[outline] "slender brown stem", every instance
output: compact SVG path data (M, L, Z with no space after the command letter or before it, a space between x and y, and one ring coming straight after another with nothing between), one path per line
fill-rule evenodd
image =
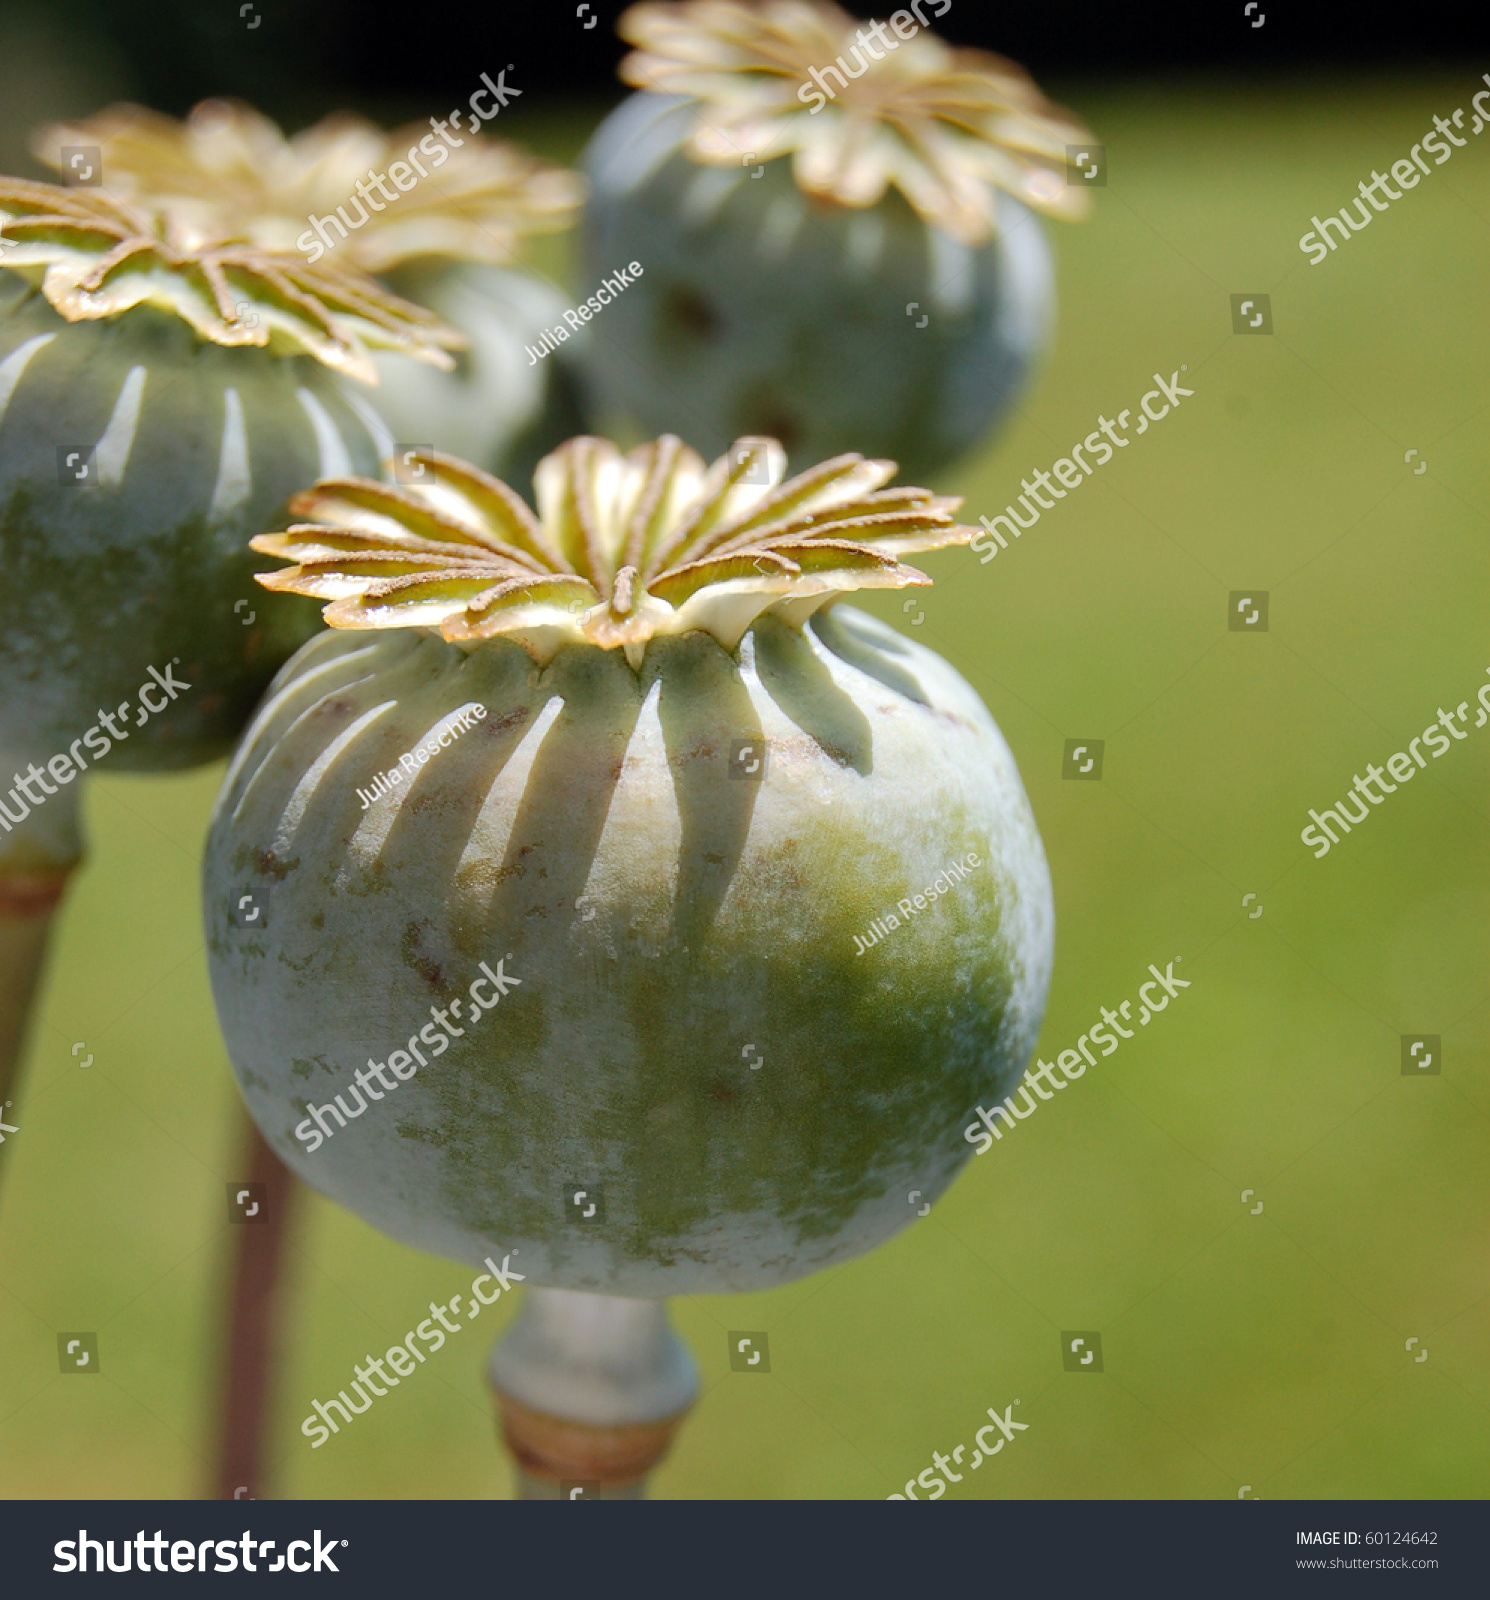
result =
M232 1225L232 1269L216 1487L218 1498L263 1498L266 1479L266 1436L280 1336L279 1304L284 1258L296 1187L295 1180L245 1114L243 1171L236 1189L251 1188L249 1201L235 1208L227 1195L231 1216L258 1205L258 1212Z

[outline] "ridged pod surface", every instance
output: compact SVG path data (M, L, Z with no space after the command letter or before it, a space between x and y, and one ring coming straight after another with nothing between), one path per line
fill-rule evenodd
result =
M204 343L176 316L146 305L102 321L67 322L36 292L13 280L0 305L0 630L0 748L44 757L66 748L107 709L132 698L150 666L179 660L175 673L193 688L108 753L113 767L156 770L193 764L224 753L278 665L319 626L314 607L293 597L266 594L251 581L257 562L245 541L272 523L292 493L330 471L376 472L388 437L372 408L314 359Z
M997 230L987 242L969 245L924 221L896 191L862 210L824 203L800 192L787 158L702 167L683 152L695 116L688 101L644 91L629 98L598 128L581 163L592 187L582 224L586 285L636 260L643 273L595 318L580 356L592 409L604 426L646 434L673 428L709 454L743 433L779 436L794 454L814 459L852 448L896 458L911 478L923 477L963 452L995 424L1020 392L1049 333L1054 277L1042 227L1032 212L1007 195L997 196Z
M373 409L340 388L333 373L376 383L369 348L399 348L447 368L462 336L352 269L319 269L235 237L189 237L160 212L124 203L100 187L71 188L0 176L0 644L0 771L14 781L0 808L0 878L66 874L81 856L76 779L94 763L157 771L196 763L225 751L274 669L315 627L310 609L256 588L246 542L316 475L377 470L389 438Z
M971 1153L960 1128L979 1097L1008 1093L1032 1049L1044 1003L1053 938L1050 887L1041 845L1011 754L975 693L943 660L858 611L839 606L799 629L763 616L731 654L704 632L653 641L638 672L618 652L568 645L544 668L506 639L462 649L427 631L319 636L284 669L245 740L215 812L205 864L205 917L214 995L244 1097L270 1143L303 1179L402 1241L470 1262L516 1250L530 1283L643 1296L764 1288L869 1248L916 1218L909 1190L935 1200ZM353 1072L399 1048L481 976L481 962L516 985L477 1021L469 1002L449 1048L310 1151L294 1134L311 1104L358 1105ZM378 775L479 704L487 712L402 783L364 805ZM860 955L856 936L970 856L980 863ZM572 1198L600 1195L599 1220L581 1221ZM767 752L753 776L742 744ZM245 894L263 913L243 923Z
M398 442L428 445L525 482L538 458L578 430L569 376L557 362L531 367L524 349L560 320L568 302L538 276L512 268L527 238L569 227L581 196L578 177L487 133L432 132L429 123L388 131L344 111L288 137L275 123L243 102L204 100L181 122L133 105L116 105L84 120L39 129L32 146L35 157L65 172L69 149L96 147L113 189L159 208L180 227L205 237L241 235L264 249L301 252L309 262L352 263L463 329L471 342L450 373L430 371L393 352L372 356L383 382L377 398Z

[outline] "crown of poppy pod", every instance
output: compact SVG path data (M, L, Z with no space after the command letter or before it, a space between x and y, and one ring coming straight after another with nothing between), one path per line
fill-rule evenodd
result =
M467 134L444 143L423 126L390 132L352 114L337 114L288 139L275 123L241 101L209 100L198 104L183 122L131 104L113 106L81 122L44 127L31 142L37 158L61 170L64 146L97 146L110 188L128 199L149 200L186 233L208 240L227 231L269 250L291 251L314 215L330 215L350 203L363 217L341 248L365 271L381 272L413 256L434 256L499 263L514 258L523 235L567 229L583 194L578 174L538 161L504 141ZM390 199L366 209L353 197L374 173L384 175L401 162L410 183L384 192Z
M1069 219L1085 216L1091 200L1084 187L1067 183L1066 146L1091 137L1072 115L1047 101L1021 67L990 52L951 47L920 26L907 35L880 23L861 23L825 0L771 0L756 6L729 0L687 0L681 4L638 3L622 14L617 31L637 49L619 67L623 81L642 89L691 97L697 108L687 153L700 163L731 166L791 154L796 183L813 196L856 208L876 204L893 185L926 221L971 245L986 242L995 228L996 192L1002 189L1042 212Z
M40 282L46 301L70 323L110 318L145 303L179 314L202 339L224 346L271 346L312 355L329 367L374 385L379 381L366 347L393 348L445 369L454 365L446 351L464 346L463 336L427 311L393 295L353 267L310 267L299 255L278 253L233 240L207 245L185 241L159 213L117 201L105 193L0 176L0 266Z
M886 488L896 464L843 454L782 482L785 454L772 438L743 438L710 466L674 436L665 435L624 455L609 440L574 438L538 463L534 478L538 515L505 483L438 453L410 452L419 482L398 486L359 478L326 480L291 499L291 511L314 519L252 540L253 549L296 564L258 577L262 585L325 599L324 620L338 628L436 627L454 643L510 636L543 663L568 641L620 649L638 667L650 638L702 629L732 650L757 616L769 608L795 626L844 591L928 584L930 579L898 557L966 542L976 533L951 515L962 502L913 486Z

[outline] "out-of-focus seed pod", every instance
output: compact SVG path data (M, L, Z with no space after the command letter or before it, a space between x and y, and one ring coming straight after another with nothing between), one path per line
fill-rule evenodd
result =
M441 119L388 132L348 112L337 114L289 138L269 119L243 103L209 99L180 121L131 105L116 106L76 123L41 129L32 144L37 158L64 169L64 149L96 147L112 188L160 207L182 229L208 237L229 228L269 250L298 252L307 263L349 261L461 329L468 342L449 371L432 370L391 351L374 356L382 382L376 403L397 442L423 444L526 479L541 455L578 430L568 360L531 364L527 352L562 317L568 301L551 284L514 265L528 236L567 229L582 195L578 175L533 159L509 142L474 133L469 120ZM490 95L479 96L489 115L501 110Z
M1032 207L1060 216L1082 215L1090 196L1067 183L1066 146L1085 132L1042 97L1019 67L981 51L953 50L915 24L900 38L884 24L860 25L832 5L783 2L754 6L709 1L679 5L639 4L623 15L619 30L638 48L622 65L622 77L642 89L601 124L582 161L591 189L582 231L587 283L636 262L642 273L597 319L579 353L591 407L602 427L644 434L672 428L711 453L742 433L771 433L809 460L854 448L895 457L910 474L924 476L969 449L1003 416L1026 383L1052 320L1053 278L1048 248Z

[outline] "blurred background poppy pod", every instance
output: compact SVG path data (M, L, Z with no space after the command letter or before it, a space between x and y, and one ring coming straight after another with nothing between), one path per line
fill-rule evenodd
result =
M449 370L432 369L391 350L373 357L383 381L376 402L396 441L420 442L526 479L537 459L578 426L567 360L534 371L524 351L561 317L567 301L553 285L516 265L525 238L570 227L582 192L579 176L448 117L389 131L351 113L335 114L290 137L249 104L209 99L180 122L134 105L119 105L85 119L40 130L32 144L37 158L62 169L65 150L96 148L114 190L146 200L193 234L233 230L267 249L297 253L308 263L349 263L460 327L465 341Z
M711 453L742 433L770 433L806 459L854 448L893 456L911 478L922 477L964 453L998 421L1022 390L1047 336L1053 311L1053 269L1035 209L1065 218L1084 215L1091 196L1066 182L1066 144L1085 130L1042 97L1022 69L988 52L950 48L920 25L860 24L833 5L776 0L760 5L706 2L632 6L618 27L635 49L621 64L622 79L640 89L597 129L581 162L592 189L584 212L583 249L588 281L637 261L643 276L596 319L580 357L596 424L623 431L677 430Z

